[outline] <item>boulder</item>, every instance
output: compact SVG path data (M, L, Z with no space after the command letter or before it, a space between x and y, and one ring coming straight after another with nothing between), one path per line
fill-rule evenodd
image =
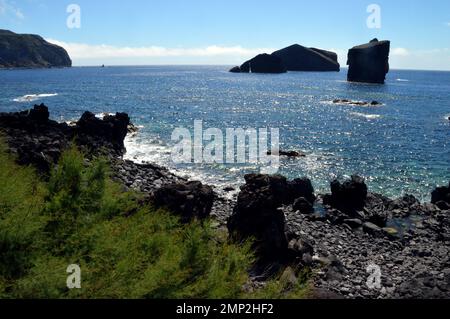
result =
M305 238L299 238L297 239L293 239L289 242L288 246L289 252L292 256L292 258L301 258L306 255L310 257L314 255L314 250L313 245L310 241Z
M306 199L302 197L300 197L294 201L293 208L294 211L300 211L300 213L305 214L313 214L314 212L314 208L312 204Z
M196 219L201 220L207 218L210 214L215 196L211 187L195 181L187 182L184 181L163 186L155 191L153 195L153 202L156 207L164 207L181 217L181 221L185 223Z
M284 73L287 71L286 68L279 57L267 54L261 54L246 62L240 66L240 72L247 73Z
M337 54L333 52L312 48L307 48L298 44L295 44L277 51L273 52L272 55L280 58L288 71L340 71L340 66L337 60Z
M365 201L367 197L368 190L363 178L356 175L353 175L350 180L347 180L341 183L337 180L331 181L331 196L324 196L324 204L329 205L345 212L351 212L355 210L362 210L364 207Z
M380 227L385 227L389 214L388 205L391 200L379 194L369 193L363 178L355 175L342 183L336 180L331 182L331 194L323 195L323 204L332 208L328 209L327 216L333 223L340 223L347 219L359 219L366 222L370 222Z
M382 195L368 192L364 205L363 212L365 221L368 221L380 227L384 227L386 224L389 216L389 212L387 208L387 204L390 200Z
M362 227L363 224L361 220L359 219L345 219L343 222L348 225L353 229L357 229L361 227Z
M384 84L386 75L389 71L389 63L390 41L380 41L374 39L366 44L356 46L349 50L347 63L348 67L348 81L355 82L377 83Z
M431 197L431 203L436 204L440 209L444 210L449 209L450 205L450 181L448 186L438 187L432 192Z
M301 197L306 201L313 203L315 199L313 187L310 180L306 178L301 178L289 181L284 177L280 175L249 174L245 176L246 184L242 186L232 215L228 220L228 228L231 238L239 241L250 238L255 239L255 247L261 259L272 259L287 256L288 244L287 238L285 232L285 217L283 212L279 208L285 205L290 205L297 199Z
M383 232L381 228L374 224L369 222L367 222L363 224L363 228L364 232L365 232L371 235L375 236L379 236L383 234Z
M292 204L295 200L299 198L303 198L307 200L312 206L316 200L316 197L314 193L314 189L311 182L308 178L304 177L302 178L297 178L291 181L287 181L287 191L285 195L284 204Z
M236 241L240 241L248 239L254 240L254 248L259 258L264 259L277 259L286 255L288 246L287 238L285 234L285 217L283 212L277 208L282 205L282 197L276 186L280 179L273 179L267 178L265 183L260 179L246 177L247 183L241 188L233 214L229 217L227 225L231 238Z

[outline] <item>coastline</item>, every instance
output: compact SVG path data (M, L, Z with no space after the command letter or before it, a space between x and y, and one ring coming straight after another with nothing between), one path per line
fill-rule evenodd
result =
M347 189L341 184L342 195L346 191L360 187L366 187L366 196L361 208L362 215L352 216L353 212L346 212L346 205L352 206L359 195L351 193L351 200L337 195L318 194L312 212L295 202L288 202L275 209L283 213L283 228L291 252L298 246L309 247L307 252L302 251L295 261L312 269L315 289L322 289L347 298L448 298L450 294L450 274L448 257L450 253L450 215L448 209L441 209L430 203L420 203L411 196L393 200L369 192L363 181L352 181ZM124 150L123 140L107 140L110 135L87 130L76 133L83 137L78 141L93 156L105 150L111 161L114 177L126 186L144 193L149 199L157 191L166 186L187 183L186 179L175 174L168 169L151 163L141 164L123 159ZM25 115L1 114L9 121L8 115L17 120L5 132L12 152L27 156L22 164L36 164L34 160L50 159L47 154L57 155L66 144L61 141L56 144L55 138L74 134L65 124L48 121L48 110L41 105L36 109L32 122L41 121L39 129L20 127L20 122ZM240 197L230 199L215 191L214 200L210 215L217 223L216 227L226 230L230 216L240 212L237 208ZM367 270L370 265L377 265L382 273L380 289L371 289L366 285L369 274ZM107 120L117 124L112 130L120 130L123 137L130 133L124 130L125 123L117 122L117 118L110 115L92 123L101 127L102 121ZM254 187L249 184L241 189L241 194L257 194L268 191L270 195L277 190ZM254 286L263 280L258 272L252 277ZM273 260L271 265L283 262ZM392 221L398 221L397 229ZM279 177L262 177L270 179ZM359 209L354 212L360 214ZM380 220L380 225L375 224Z

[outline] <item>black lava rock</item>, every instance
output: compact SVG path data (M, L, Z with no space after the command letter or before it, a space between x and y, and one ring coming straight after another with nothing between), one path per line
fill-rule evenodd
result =
M240 66L240 72L245 73L284 73L287 71L286 68L279 57L267 54L261 54L246 62Z
M333 52L312 48L307 48L298 44L295 44L272 53L272 55L280 58L288 71L340 71L340 66L337 60L337 54Z
M347 65L349 66L348 73L348 81L355 82L362 82L383 84L385 81L386 75L389 71L389 63L390 41L380 41L374 39L366 44L356 46L349 50L348 55L348 60Z
M154 192L153 201L157 207L165 207L172 212L181 216L182 222L188 222L195 219L202 220L206 218L210 215L211 210L215 196L211 187L196 181L189 182L179 182L163 186Z

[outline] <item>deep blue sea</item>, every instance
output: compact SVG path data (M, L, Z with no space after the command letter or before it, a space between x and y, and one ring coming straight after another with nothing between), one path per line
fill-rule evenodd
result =
M138 161L147 160L167 166L179 172L220 187L228 184L241 185L245 173L259 171L255 165L174 165L171 160L171 133L177 127L193 128L194 120L204 120L204 128L280 128L280 149L304 151L308 157L297 159L282 159L279 172L291 178L308 175L319 192L327 191L332 178L344 178L356 173L364 176L371 190L390 196L399 196L405 193L416 195L419 199L427 199L432 189L437 185L447 184L450 179L450 96L450 72L414 71L390 71L385 85L354 84L346 82L346 68L339 73L313 73L293 72L278 75L230 74L227 66L150 66L146 67L80 67L61 69L0 71L0 112L28 109L35 103L46 103L54 120L63 121L78 119L86 109L96 113L121 111L129 113L133 122L142 128L135 138L127 138L128 158ZM367 101L377 100L384 105L376 107L337 105L330 102L337 98Z

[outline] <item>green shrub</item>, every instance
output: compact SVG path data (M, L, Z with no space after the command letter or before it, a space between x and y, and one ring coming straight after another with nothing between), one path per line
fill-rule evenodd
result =
M44 189L43 185L37 178L35 173L32 168L26 167L20 167L15 164L13 158L7 153L5 145L0 140L0 279L0 283L3 282L3 286L6 285L7 279L15 278L22 275L31 264L32 254L33 250L41 244L42 232L45 225L45 219L39 213L43 207L43 199Z
M249 244L235 245L228 242L223 234L213 229L209 221L182 224L175 215L139 203L141 195L132 191L125 191L122 186L111 180L107 163L104 159L94 159L88 164L81 153L73 146L63 153L57 166L52 171L48 183L42 182L31 168L17 166L0 141L0 258L0 298L235 298L256 296L276 298L292 295L301 296L304 286L287 289L280 280L271 281L265 288L250 295L244 292L243 287L248 280L248 271L254 261ZM66 286L67 267L71 264L78 264L81 268L82 288L69 290Z

